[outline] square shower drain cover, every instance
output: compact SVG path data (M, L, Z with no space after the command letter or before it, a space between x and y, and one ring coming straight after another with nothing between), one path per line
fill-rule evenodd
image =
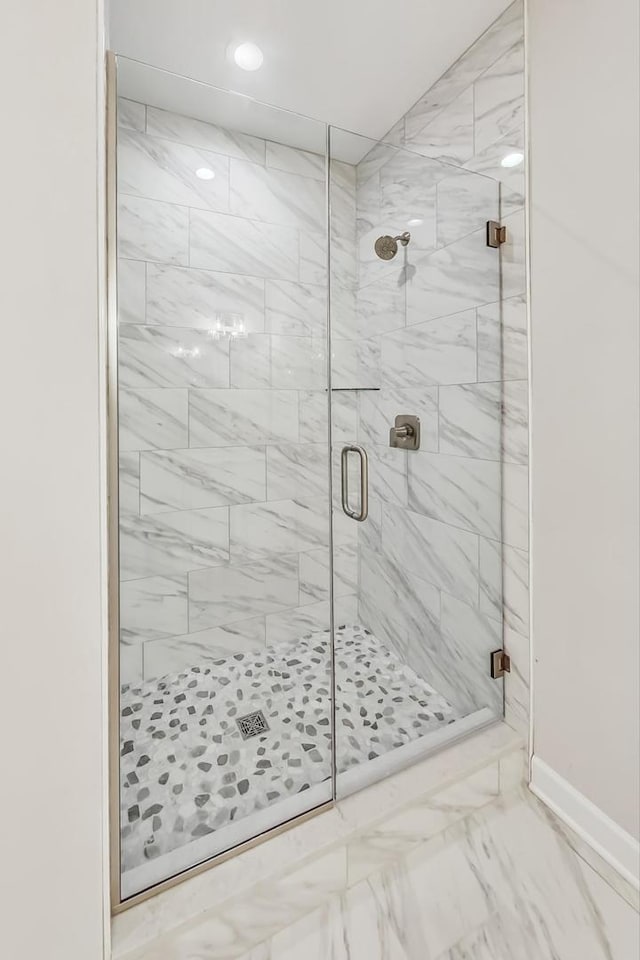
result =
M237 719L236 721L243 739L246 740L268 731L270 729L262 711L258 710Z

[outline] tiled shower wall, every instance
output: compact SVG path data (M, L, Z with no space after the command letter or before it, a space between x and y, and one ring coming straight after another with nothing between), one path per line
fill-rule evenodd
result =
M131 101L120 100L118 148L120 529L122 680L129 681L161 675L231 652L238 652L328 626L327 380L326 367L326 211L324 158ZM338 518L335 531L338 617L351 621L356 614L357 540L354 524ZM342 190L334 209L349 235L335 234L337 247L347 248L355 225L355 170L339 164ZM354 435L356 418L355 396L336 396L334 429L337 439ZM218 323L228 325L240 321L247 336L237 339L211 337ZM214 179L200 180L194 172L203 166L214 172ZM353 309L345 293L344 311Z
M392 129L385 140L408 151L375 146L356 168L359 265L357 312L360 349L378 361L380 391L359 393L359 440L368 447L372 463L371 520L360 532L360 618L463 711L496 704L501 689L488 676L488 652L504 643L513 660L506 687L507 717L523 728L526 723L528 675L528 572L527 349L524 243L524 165L505 170L500 161L509 153L524 152L524 65L522 4L517 2L474 44ZM396 413L415 413L421 417L423 433L420 452L406 452L388 447L388 432ZM381 264L372 251L376 235L411 230L412 243L391 262ZM484 221L500 216L509 237L500 254L484 245ZM502 185L499 211L494 180ZM502 279L497 275L498 255L502 262Z

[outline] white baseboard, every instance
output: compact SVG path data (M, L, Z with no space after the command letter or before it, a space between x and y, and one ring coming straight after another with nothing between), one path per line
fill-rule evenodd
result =
M640 843L630 834L624 830L595 805L543 761L534 755L532 761L530 790L626 880L636 888L640 888Z

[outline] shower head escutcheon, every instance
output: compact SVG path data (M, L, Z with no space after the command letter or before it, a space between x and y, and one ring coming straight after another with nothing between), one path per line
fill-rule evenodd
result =
M383 260L390 260L394 258L398 250L398 242L406 247L412 237L409 232L405 232L395 237L385 235L378 238L375 242L374 247L376 255Z

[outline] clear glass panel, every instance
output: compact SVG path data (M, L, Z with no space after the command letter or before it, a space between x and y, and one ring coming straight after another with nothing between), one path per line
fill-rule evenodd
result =
M118 64L118 366L121 736L121 886L124 899L332 798L332 735L330 593L326 266L327 261L326 126L121 58Z
M486 222L499 217L499 185L491 179L402 149L331 128L330 149L332 395L333 421L336 714L337 796L342 796L409 763L431 749L503 714L503 683L489 676L490 652L501 646L501 460L502 456L500 292L499 251L486 246ZM347 454L349 511L362 510L360 455L368 460L368 516L362 521L348 517L341 502L341 451L347 445L362 447ZM391 436L398 415L419 417L419 449L408 449L415 423Z

